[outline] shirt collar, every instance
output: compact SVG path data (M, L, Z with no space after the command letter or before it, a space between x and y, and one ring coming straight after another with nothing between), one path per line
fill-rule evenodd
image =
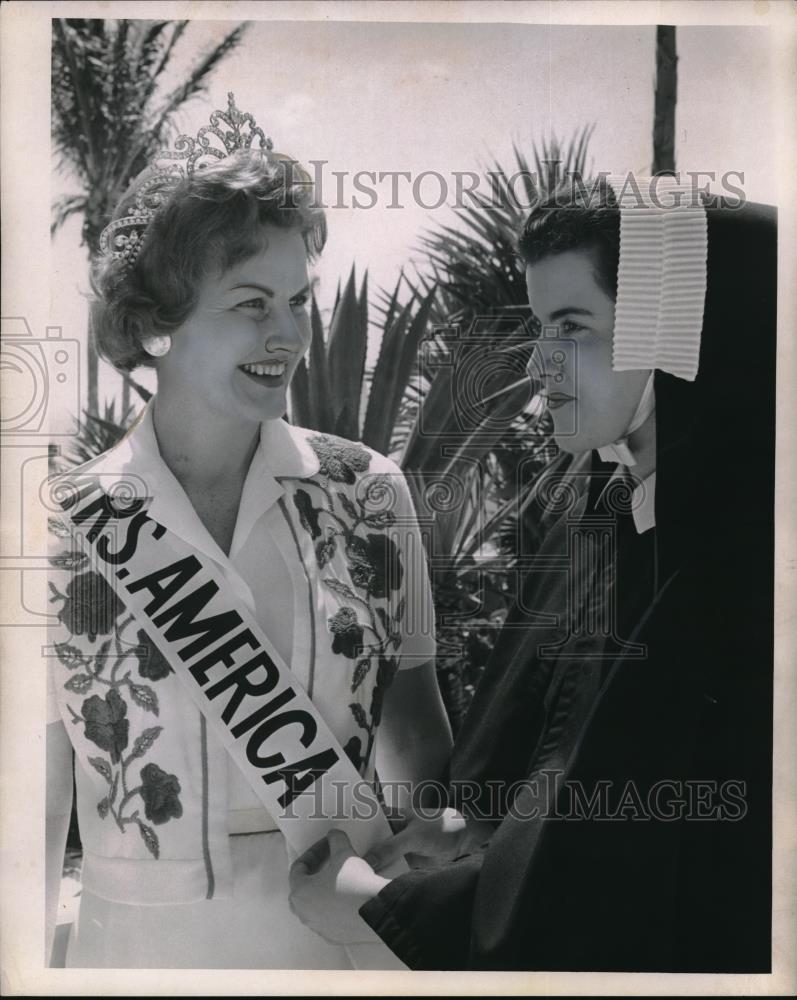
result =
M150 401L122 440L92 464L92 471L99 475L101 484L106 489L124 483L139 496L152 497L149 510L153 517L196 548L223 563L227 558L201 522L181 485L162 459L154 429L152 400ZM307 478L319 472L319 461L307 438L312 432L288 424L282 420L272 420L261 423L260 439L245 480L230 556L231 560L247 539L254 524L283 495L282 478Z
M262 458L264 465L275 478L308 478L318 473L320 466L318 456L308 441L308 437L316 432L293 426L282 420L271 420L261 423L260 445L256 454Z
M632 496L632 514L637 532L641 534L655 526L655 501L656 471L654 470L648 477L637 485Z
M639 481L632 494L631 503L631 513L637 533L641 534L655 526L655 501L656 471L654 470L644 480ZM621 467L619 464L613 476L609 480L601 491L597 502L599 503L610 486L614 482Z

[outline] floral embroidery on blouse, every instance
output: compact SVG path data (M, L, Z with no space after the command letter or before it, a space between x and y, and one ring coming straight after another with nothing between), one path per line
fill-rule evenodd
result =
M72 638L85 636L92 645L103 639L96 650L87 655L85 639L79 645L69 640L55 643L55 653L61 664L73 673L63 685L71 694L86 695L78 713L72 705L66 704L74 725L83 725L85 737L107 756L88 756L88 763L104 778L109 790L96 806L101 820L110 815L124 834L128 825L135 824L148 851L157 859L161 853L157 834L150 824L159 825L182 816L180 780L151 761L140 769L140 783L131 788L130 766L146 756L164 729L161 725L147 726L136 735L131 748L127 697L144 712L159 716L159 703L155 688L132 680L131 660L136 665L138 676L152 683L163 679L173 670L143 630L137 630L137 646L123 646L119 637L134 621L133 615L118 623L125 612L124 605L102 575L97 571L73 572L88 560L84 553L78 551L52 556L51 565L74 573L62 594L50 581L51 603L61 603L57 616ZM70 530L51 518L50 531L64 539ZM140 818L142 804L146 821Z
M308 440L320 462L320 475L340 483L355 484L356 474L367 470L371 459L370 453L357 444L329 435L314 435Z
M327 621L333 653L353 662L350 691L359 698L348 705L362 734L350 738L343 748L359 771L367 765L381 718L383 698L397 671L402 640L400 627L407 607L404 596L395 602L404 577L402 553L385 531L397 522L391 509L380 509L394 494L389 474L361 475L368 472L372 456L363 446L328 435L314 435L306 438L320 461L319 475L302 481L305 488L296 489L292 497L301 525L311 536L322 584L338 598L341 606ZM327 570L335 557L343 559L350 584ZM376 664L376 676L369 703L363 703L364 681ZM333 487L339 482L359 489L347 492Z

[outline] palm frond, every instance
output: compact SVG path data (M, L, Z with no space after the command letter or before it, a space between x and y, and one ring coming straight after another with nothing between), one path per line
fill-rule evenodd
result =
M56 19L53 23L53 67L52 128L53 148L61 169L71 167L86 191L84 240L92 250L117 201L158 148L164 145L165 131L179 107L206 87L212 72L242 39L246 25L241 23L195 63L184 82L174 89L157 109L152 106L154 92L170 62L177 42L186 31L187 22L72 19Z
M163 21L152 22L147 26L139 44L136 72L144 76L146 80L142 93L145 100L149 99L171 58L175 46L183 34L189 22L184 20L175 22ZM164 44L162 36L167 29L172 29L168 39Z
M533 143L530 157L515 143L513 147L514 162L508 168L496 159L486 166L485 176L489 176L491 197L475 193L471 204L457 210L455 223L439 225L421 234L418 247L426 261L426 281L434 280L440 288L440 302L447 301L451 311L462 311L461 321L466 322L475 315L498 308L525 305L526 291L522 273L517 264L516 239L527 209L554 181L554 173L561 177L564 172L585 174L589 142L594 126L588 125L574 133L568 141L560 142L555 136L541 143ZM509 180L521 179L522 189L515 190Z
M116 414L116 403L106 402L102 416L84 411L85 420L81 424L80 432L71 440L64 456L69 464L78 465L94 459L118 443L124 435L132 420L133 414L132 408L124 413Z
M160 136L165 125L178 108L182 106L191 98L203 92L214 69L242 40L248 25L246 21L235 28L217 45L200 58L190 72L188 78L171 92L155 116L151 128L151 132Z
M55 234L65 223L74 214L85 211L87 202L85 195L67 195L57 200L52 207L51 236Z

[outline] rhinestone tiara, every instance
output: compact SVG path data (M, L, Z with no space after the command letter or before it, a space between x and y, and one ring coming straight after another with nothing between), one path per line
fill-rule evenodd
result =
M138 189L130 214L110 223L100 234L99 247L101 252L132 267L142 247L148 225L179 183L196 172L240 150L250 149L256 139L261 150L269 153L273 148L272 141L257 124L251 113L238 111L233 93L229 91L227 111L217 110L210 115L210 123L200 128L196 137L180 134L174 144L174 148L161 150L155 154L151 163L153 173ZM223 148L213 144L214 136Z

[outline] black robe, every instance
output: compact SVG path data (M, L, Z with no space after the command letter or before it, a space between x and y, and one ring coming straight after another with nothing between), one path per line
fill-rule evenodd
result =
M541 554L542 572L532 571L498 641L456 745L450 768L452 805L465 781L482 790L468 808L500 815L488 847L453 862L399 876L360 910L363 917L406 964L415 969L726 972L762 973L771 969L771 851L776 264L775 210L749 204L735 210L715 203L708 208L708 283L698 376L693 384L656 371L657 473L654 529L637 535L627 511L606 508L605 466L595 460L590 485L553 528ZM610 635L594 634L550 651L577 622L572 585L546 556L571 554L596 519L613 525L613 572L605 592L615 623ZM609 789L610 814L583 809L583 802L599 789ZM525 779L528 783L496 803L495 789ZM666 812L679 793L686 814ZM574 788L584 796L581 812L574 810ZM540 616L550 612L560 616L555 627Z

